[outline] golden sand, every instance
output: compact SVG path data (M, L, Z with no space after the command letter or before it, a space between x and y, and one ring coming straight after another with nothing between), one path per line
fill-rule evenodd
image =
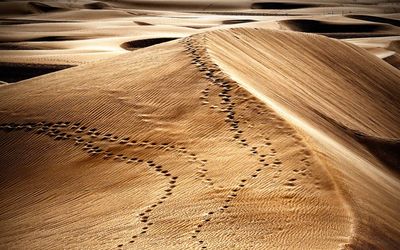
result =
M0 67L2 67L0 91L0 249L397 249L400 243L400 183L399 179L400 121L400 97L399 47L398 6L353 4L341 2L255 4L244 1L197 2L181 1L28 2L12 1L1 3ZM331 15L344 10L346 5L354 16Z

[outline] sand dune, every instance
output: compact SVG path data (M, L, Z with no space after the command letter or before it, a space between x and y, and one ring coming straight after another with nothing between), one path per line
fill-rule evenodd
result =
M115 71L99 74L98 68L109 67L110 60L62 72L69 72L69 84L62 84L63 74L52 74L2 90L3 108L18 106L34 120L39 119L45 123L20 124L21 120L15 117L14 124L5 124L4 128L12 131L5 135L13 137L18 136L14 130L34 128L30 135L37 150L43 147L38 139L47 141L51 138L59 140L72 151L68 161L64 158L64 166L75 166L77 172L89 167L88 172L76 185L92 185L90 180L96 180L89 169L100 175L103 170L109 175L111 165L127 172L135 165L139 164L131 175L133 180L125 182L117 181L121 175L107 177L104 185L114 185L113 194L123 197L127 189L136 193L132 198L138 202L101 202L105 214L114 218L115 222L101 226L94 222L91 212L84 214L82 204L91 203L97 192L90 192L77 200L63 196L54 197L54 206L81 207L79 218L63 217L64 223L78 223L74 228L74 233L87 235L79 242L80 246L94 247L98 246L111 247L122 246L162 248L166 246L173 247L219 246L226 243L213 235L220 235L233 242L238 248L252 245L265 248L273 238L288 246L305 247L310 243L299 240L307 235L318 246L333 246L345 242L349 232L350 222L345 209L339 199L332 182L297 133L271 110L227 79L221 86L204 79L185 49L191 46L175 42L170 45L149 48L136 55L124 55L117 60L113 59ZM47 193L37 196L27 195L32 188L42 190L35 178L44 178L49 170L41 169L42 175L19 180L20 185L15 187L13 178L4 178L5 192L17 192L16 187L26 197L25 202L48 206L35 200L46 199ZM13 218L6 213L2 220L7 231L14 231L25 221L19 216L25 216L27 211L15 208ZM87 227L94 227L94 231L117 227L116 232L103 239L90 240L94 237L75 229L80 227L87 232ZM31 102L42 107L39 111L18 101L26 98L12 96L18 88L29 88L29 96L38 96ZM51 226L48 230L56 230L59 240L50 236L47 245L61 240L60 244L65 244L71 232L63 226L56 228ZM270 233L260 231L259 237L237 238L226 230L226 225L230 225L235 232L252 232L258 228L263 228ZM55 88L54 97L43 98L34 93L43 88ZM258 112L271 112L270 124L251 117ZM40 246L44 242L26 234L27 239L33 247ZM42 165L40 159L32 159L30 168L37 169ZM53 221L61 215L56 212L42 219ZM8 153L3 160L13 166L12 153ZM210 116L214 117L212 127L201 121ZM169 243L156 240L158 236L172 237ZM156 68L166 73L156 75L147 73ZM69 167L73 173L64 173L61 178L74 178L74 171ZM26 156L34 154L35 149L23 149ZM337 218L333 221L321 223L322 217ZM47 226L33 217L33 224L40 223L43 231ZM145 190L153 190L155 197L149 198ZM85 88L91 89L87 96L79 94ZM89 111L79 114L72 111L77 108ZM82 148L94 158L78 152ZM169 63L178 58L181 66ZM154 182L154 188L141 183ZM71 184L66 183L57 189L62 190ZM107 75L114 79L111 88ZM57 121L65 121L55 125L46 123ZM313 209L306 208L309 203L316 205ZM9 206L12 201L4 199L4 204ZM115 215L114 210L120 210L121 217ZM253 203L259 199L265 200L262 204ZM47 134L37 138L36 132ZM21 131L21 140L28 135ZM177 153L182 156L177 158L170 156ZM109 170L98 169L99 164ZM288 222L286 214L293 214ZM13 174L12 168L4 173ZM5 242L13 239L4 236ZM80 135L81 130L90 135ZM326 241L328 234L333 240ZM158 227L155 220L161 220ZM72 127L77 121L81 124ZM232 92L232 101L228 96ZM133 177L141 172L140 177ZM178 89L180 94L174 95Z
M389 174L384 177L392 180L390 188L377 183L373 187L376 197L373 197L372 192L365 192L372 188L367 179L375 180L377 171L381 171L383 176L387 169L379 169L381 164L375 161L375 171L360 168L360 161L353 162L361 155L373 162L368 155L352 143L350 144L341 131L326 128L336 135L328 140L344 140L343 145L347 148L325 148L329 143L334 147L336 143L328 141L321 126L326 127L316 115L321 113L340 123L369 135L393 138L399 138L400 128L398 118L400 104L397 100L398 92L399 72L384 64L355 47L318 37L292 34L266 32L261 36L255 32L241 30L237 32L219 34L217 39L210 38L210 53L216 55L218 64L235 78L247 89L260 99L271 105L287 119L297 125L316 141L314 142L321 147L321 157L336 171L342 172L338 184L347 178L346 192L355 192L357 197L353 197L356 229L361 231L360 236L356 234L354 241L366 247L371 247L375 244L368 240L374 237L377 231L386 231L386 241L377 248L391 249L396 247L397 229L391 228L396 217L398 200L393 193L398 189L397 178ZM386 212L381 221L375 219L373 229L357 223L357 206L364 212L370 210L371 214L379 211L384 201L382 197L391 197L386 202ZM298 59L304 55L304 50L300 56L299 47L308 47L308 58ZM366 200L381 202L369 208L364 205ZM365 59L361 60L369 65L355 64L351 60L361 61L356 58L362 55ZM234 41L235 36L240 43L221 43L225 39ZM396 152L396 142L390 150L385 146L387 153ZM325 70L324 74L318 73L312 74L313 69ZM376 148L379 143L369 144L367 148ZM396 164L397 160L385 156L391 163ZM338 72L342 72L343 80L335 76ZM300 42L303 38L305 43L311 43L315 46L308 46ZM380 72L372 72L373 64ZM318 48L323 48L325 53L318 52ZM289 44L289 40L293 40L293 48ZM343 150L352 151L342 155ZM330 71L328 66L336 65ZM296 73L296 79L289 76ZM389 118L386 122L381 115ZM223 52L228 50L232 52L229 54ZM368 93L375 94L368 98ZM236 56L236 60L228 56ZM285 40L285 46L280 42ZM367 231L373 231L370 236ZM295 71L296 67L302 71ZM346 89L346 96L342 93ZM264 50L269 52L259 53ZM320 82L319 77L324 77ZM359 182L354 177L358 176Z
M137 40L150 39L159 39L165 37L183 37L204 31L234 26L279 29L289 29L320 34L341 39L397 36L398 41L399 29L396 25L397 13L400 7L397 3L389 4L384 3L374 4L365 2L353 3L343 1L331 2L261 2L239 1L200 2L176 1L95 1L81 0L72 2L68 1L11 1L4 3L0 29L1 33L0 38L0 61L4 63L35 64L58 64L75 66L115 56L127 52L121 45ZM381 50L377 47L368 50L397 68L397 56L387 50ZM43 10L27 11L28 7L32 9L32 5L41 5ZM53 6L57 11L47 10L42 6ZM265 8L253 9L258 5ZM24 16L20 13L29 14Z
M0 249L397 249L400 242L399 195L400 96L399 47L400 33L395 14L378 14L382 12L396 13L397 4L343 1L272 2L234 1L203 2L175 1L12 1L0 4L9 8L2 12L0 43L0 164ZM351 16L325 14L350 7Z
M252 51L264 57L272 52L280 54L278 49L260 54L258 49L244 49L246 42L236 44L218 42L238 35L241 41L251 40L253 46L266 39L272 43L276 37L285 36L285 47L296 46L299 41L320 43L335 49L340 48L356 57L372 57L348 45L321 37L253 29L216 32L142 50L136 54L129 54L95 64L83 66L22 83L3 87L1 110L15 110L11 124L9 116L2 118L6 152L2 160L7 167L2 173L3 193L2 206L10 208L2 216L3 239L7 246L21 247L28 242L33 248L69 244L90 247L147 247L153 248L206 246L211 248L223 247L227 240L238 248L270 248L279 242L281 247L306 248L329 248L366 244L394 248L399 231L395 225L398 200L388 187L374 186L375 195L388 196L385 217L370 224L364 220L379 210L374 205L359 207L358 200L368 194L370 198L377 198L365 192L365 184L359 187L369 176L357 176L360 165L334 164L345 160L336 149L314 148L320 141L304 127L291 125L262 100L275 94L270 90L258 90L264 97L258 100L244 89L259 87L256 72L262 72ZM393 104L393 110L380 110L380 131L375 131L376 121L365 120L363 113L352 111L352 118L331 103L338 113L334 117L371 134L398 136L397 122L389 117L398 113L397 106ZM252 69L251 78L234 82L229 75L232 71L239 76L246 66L241 64L233 71L226 64L235 60L215 59L224 55L238 55L240 50L249 55L249 59L241 57ZM399 74L381 62L388 88L399 79ZM368 230L386 230L385 241L379 244L368 241ZM40 227L43 235L39 240L30 231L20 231L22 223L32 223ZM318 58L312 50L298 57L298 61L317 60L313 65L318 68ZM24 166L35 171L25 176L17 176L13 166ZM84 204L94 203L100 205L103 223L97 223L96 206L91 209ZM51 200L44 184L52 180L58 183L52 193ZM393 178L382 170L379 163L371 160L371 166L387 178ZM287 100L292 100L291 92L274 89ZM48 157L38 156L36 152L45 150L47 144L53 147L46 149ZM76 184L63 181L74 177L82 171ZM368 114L377 113L378 106L370 104ZM22 200L17 201L6 193L19 193ZM29 213L24 206L11 207L22 202L32 206ZM223 45L230 46L231 54L217 54L224 51ZM357 148L347 148L351 153L363 157ZM273 82L264 80L262 86L268 88L274 86ZM79 209L79 214L61 212L72 208ZM77 188L88 190L74 199ZM337 82L337 89L349 89L343 82ZM81 235L79 242L72 243L67 239ZM300 103L296 112L312 105ZM8 140L14 140L15 147L7 149ZM28 215L38 210L43 211L39 217ZM101 231L108 231L108 236L95 237ZM363 72L370 77L381 77L373 72ZM27 160L12 158L17 152ZM339 130L332 138L345 137ZM364 100L355 99L361 104L353 104L356 111ZM162 70L160 74L147 74L155 69ZM386 101L395 101L381 91ZM334 102L333 92L320 97L330 97ZM109 67L112 62L113 72L101 69ZM219 67L228 67L227 76ZM37 195L29 194L33 190L42 190ZM125 199L128 191L134 202ZM17 242L12 239L17 234L22 238ZM208 123L206 117L213 117L213 123ZM30 96L30 103L26 102L25 93ZM323 107L326 113L332 114L328 107ZM97 183L103 174L108 177ZM343 194L343 185L350 194ZM58 166L54 170L43 166ZM168 243L158 237L168 237ZM154 190L152 196L145 190ZM243 236L252 231L251 237ZM104 191L113 195L101 195ZM61 209L47 210L55 206ZM66 73L69 81L63 80ZM290 85L280 82L290 89Z
M400 104L396 97L400 94L397 85L399 78L399 71L383 63L377 58L369 55L356 47L323 37L301 35L297 33L265 32L263 36L258 35L262 31L254 33L239 30L237 35L233 32L228 33L228 37L222 37L219 45L217 38L212 51L219 57L224 56L223 60L227 67L233 67L236 76L250 75L245 81L255 83L251 87L258 86L265 88L269 95L280 98L280 102L296 107L298 104L290 104L289 93L295 100L303 103L300 107L302 113L308 113L304 107L334 116L335 120L341 121L352 128L371 134L389 137L399 137L399 123L397 115L400 111ZM310 74L317 68L324 69L323 74ZM335 91L335 89L346 89L347 96ZM376 120L386 119L383 126ZM385 117L375 117L370 114L381 114ZM231 43L224 43L223 40L229 40ZM290 40L294 46L287 45ZM215 34L226 34L222 31ZM301 48L309 48L306 52ZM381 102L374 102L374 100L381 100ZM232 53L224 53L228 50ZM259 65L260 69L254 67ZM354 116L355 112L360 114ZM363 112L356 112L363 109ZM281 93L286 93L283 97ZM336 117L335 112L339 113Z

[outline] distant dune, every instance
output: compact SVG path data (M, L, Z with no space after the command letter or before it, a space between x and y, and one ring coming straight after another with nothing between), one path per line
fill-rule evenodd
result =
M400 104L399 29L395 22L397 5L338 2L261 2L239 1L200 2L180 1L82 1L69 2L41 1L36 2L14 1L0 3L8 8L0 26L0 135L0 249L397 249L400 243L399 196ZM325 14L345 6L352 6L352 16ZM211 11L235 12L232 16Z

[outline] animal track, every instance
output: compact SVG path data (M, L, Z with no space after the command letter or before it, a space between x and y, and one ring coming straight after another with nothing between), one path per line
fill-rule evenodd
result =
M203 77L209 80L209 84L202 90L200 96L201 104L207 106L212 110L216 110L225 113L225 120L232 134L233 140L243 147L248 148L251 154L258 159L259 167L248 176L240 181L229 193L218 209L207 212L204 216L203 220L197 225L190 238L196 239L202 248L207 248L205 241L197 238L205 224L211 221L212 218L232 206L232 202L251 180L258 177L267 166L274 171L274 178L279 178L282 171L281 165L283 161L277 156L278 152L273 146L271 139L266 136L262 128L259 129L258 137L265 138L261 141L255 138L247 138L246 133L247 128L251 129L255 131L255 124L251 121L253 117L246 118L246 113L241 114L238 104L245 107L244 110L251 114L256 113L260 125L275 125L274 129L278 130L282 133L286 134L286 139L293 137L294 141L301 146L301 151L304 156L301 160L303 167L298 171L289 172L289 174L296 175L298 174L312 176L311 171L306 168L310 166L311 153L302 142L301 139L291 127L285 125L284 120L280 118L254 98L250 98L242 88L235 82L228 77L212 60L206 48L206 36L201 34L188 37L182 41L192 59L192 62L198 69L202 73ZM290 177L283 185L290 189L297 185L298 181L295 177ZM314 185L319 189L319 180L317 178ZM267 157L272 158L268 162Z
M222 213L232 206L232 203L238 195L246 186L251 180L257 178L261 173L269 164L265 162L265 156L260 156L260 161L262 162L262 166L258 168L246 178L240 180L234 188L232 188L218 209L209 211L203 216L203 220L198 224L196 226L191 236L192 239L198 239L198 234L201 233L201 229L209 222L213 219L212 218L218 214ZM206 244L204 240L198 240L198 242L202 247L203 249L207 248Z
M214 89L218 89L218 91L210 91L211 87L207 86L201 93L202 104L209 104L212 99L217 99L215 96L211 96L211 93L218 93L217 96L220 100L218 104L214 103L210 104L210 109L215 109L219 108L220 111L225 113L225 121L229 126L229 131L231 131L233 139L240 145L248 148L252 155L258 158L258 163L260 166L246 178L241 180L229 193L218 209L210 211L206 214L201 222L197 225L192 234L191 238L197 239L199 234L206 223L210 222L212 218L218 214L223 212L231 206L232 202L237 196L240 191L244 189L246 185L250 180L258 177L258 176L269 164L266 159L266 154L260 154L257 146L251 145L244 135L245 131L241 126L242 122L236 111L236 104L233 99L231 92L239 89L238 84L227 78L219 67L215 64L210 64L211 60L204 46L199 43L202 38L196 39L192 37L187 37L184 41L185 46L192 57L192 61L203 75L206 78L211 82ZM204 248L206 248L206 244L204 240L198 240L198 243ZM275 165L281 164L280 159L275 159L273 163ZM265 142L266 146L271 146L270 139ZM272 156L275 156L276 152L272 149Z
M240 147L245 149L257 162L252 170L239 180L229 191L217 208L206 212L201 221L195 227L191 237L204 249L208 247L204 239L200 239L200 235L205 225L211 221L217 216L233 206L235 200L241 192L254 180L264 173L267 168L274 172L274 178L280 178L283 163L274 141L263 130L263 126L273 124L276 130L284 132L300 146L302 155L301 164L291 172L293 176L285 177L284 187L290 189L299 184L301 178L312 177L310 168L312 155L298 135L272 112L255 100L249 97L244 90L240 88L238 84L225 75L219 67L211 59L204 44L206 36L193 36L185 39L184 43L194 63L203 75L209 82L201 92L199 97L201 104L214 112L221 112L228 129L230 139ZM144 165L158 174L163 176L168 184L164 186L161 196L141 211L136 217L142 225L141 231L131 236L130 240L116 246L120 248L135 243L141 235L146 235L154 224L152 220L152 211L157 208L172 196L180 179L169 170L152 159L143 159L138 156L122 154L115 149L109 149L110 144L125 149L138 147L150 150L159 150L168 151L186 159L190 163L196 164L196 175L208 186L213 186L213 180L207 176L206 159L200 159L198 155L181 145L175 145L168 142L157 142L146 140L138 140L130 137L101 132L96 128L89 128L78 122L38 122L21 124L11 123L0 125L0 130L8 132L19 130L45 135L57 140L67 140L71 141L92 157L100 157L105 160L121 161L130 164L139 164ZM256 118L248 117L242 109L253 112L260 116ZM261 126L256 136L248 132L256 130L255 126ZM315 185L318 190L320 186L320 180L316 178ZM259 121L258 125L253 124L255 119Z
M84 134L89 137L93 140L100 140L100 143L105 142L113 144L125 145L127 147L140 147L148 149L152 149L170 151L175 153L179 156L186 158L189 163L193 163L197 165L197 169L196 173L205 184L209 186L213 186L213 181L206 175L207 171L206 167L207 160L203 159L199 159L197 154L191 152L183 146L176 145L166 142L161 143L152 141L144 140L133 140L129 137L120 137L116 135L109 133L104 134L99 132L96 128L88 129L85 127L79 127L79 124L75 124L76 133Z
M198 159L196 154L188 151L184 146L178 146L168 143L158 143L145 140L144 141L132 140L128 137L121 137L108 133L101 133L97 128L90 128L83 126L79 122L75 123L69 122L38 122L36 123L9 123L0 125L0 131L9 132L23 130L21 131L32 132L39 135L45 135L50 137L57 141L60 140L66 140L73 141L75 146L79 146L85 152L91 156L101 157L105 160L111 160L125 162L128 164L140 164L145 165L157 173L164 176L167 180L168 184L164 190L164 194L140 213L138 215L139 222L144 223L141 233L133 235L131 240L125 244L129 244L134 243L137 238L141 235L146 234L150 227L154 224L151 220L151 212L157 207L164 203L167 199L173 195L173 191L177 185L178 176L174 176L171 172L161 165L152 160L141 159L140 157L129 156L114 152L101 147L103 145L108 146L114 144L120 144L126 147L132 146L159 149L164 149L168 151L172 151L187 158L191 162L199 164L198 174L208 185L212 185L211 179L206 176L207 169L205 167L207 160L202 160ZM124 244L119 244L116 246L119 248L124 246Z

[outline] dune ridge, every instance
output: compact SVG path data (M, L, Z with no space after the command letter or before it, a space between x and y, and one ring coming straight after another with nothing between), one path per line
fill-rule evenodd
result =
M229 97L229 87L232 83L232 85L240 86L240 84L234 81L221 70L216 62L212 60L210 55L209 55L207 46L205 45L207 40L207 35L198 35L192 36L184 40L186 44L187 48L194 60L200 71L202 71L206 78L218 85L222 87L226 92L221 95L223 99ZM234 120L235 111L232 107L235 105L229 106L232 108L228 116L228 118ZM347 211L348 215L350 218L353 216L349 205L343 204ZM351 225L350 227L349 242L352 240L353 234L353 230ZM346 202L338 191L339 200ZM240 139L240 134L236 134L233 138ZM347 243L343 243L343 245L349 244ZM333 183L334 187L337 184ZM233 127L235 124L233 122ZM297 139L299 137L294 137ZM333 182L333 179L330 180ZM350 223L353 224L353 222Z
M260 83L253 84L258 81L262 82L266 79L259 78L252 74L252 78L247 78L243 79L242 75L239 71L249 70L247 72L251 71L243 65L234 65L230 62L233 62L232 58L223 58L233 55L240 57L245 61L249 62L248 58L243 56L243 52L257 60L256 54L251 53L250 51L259 52L260 48L255 45L256 44L255 39L260 39L264 41L264 36L252 36L252 30L240 30L240 29L235 32L230 32L216 31L217 36L209 36L207 49L211 50L214 63L224 67L223 70L233 78L237 78L240 85L244 87L254 95L266 103L281 115L282 115L290 121L292 125L297 126L309 136L310 136L315 140L311 144L316 144L319 149L317 152L323 147L332 146L331 150L323 150L323 153L319 153L324 160L329 167L331 173L335 173L338 184L339 187L344 184L342 179L337 177L337 167L332 167L335 165L340 165L338 159L342 157L337 154L340 153L348 157L348 159L357 159L357 164L354 165L356 172L361 171L366 179L359 180L362 182L370 178L374 179L373 175L377 175L386 180L382 182L388 182L392 186L387 190L393 190L392 192L398 188L395 177L385 172L385 170L379 167L380 163L361 152L355 147L344 141L348 140L342 131L335 131L326 124L321 123L320 119L311 118L305 111L310 108L313 113L315 111L314 106L309 104L301 104L302 109L295 110L292 103L295 99L290 98L287 94L289 92L286 90L285 99L282 100L282 97L275 95L279 88L271 88L274 86L273 82L277 82L276 78L274 79L267 75L259 75L262 77L268 76L268 84L261 87ZM369 239L374 235L366 236L364 233L372 230L367 228L372 226L367 224L367 227L361 228L366 225L359 226L363 223L364 225L362 216L358 207L361 205L354 204L354 196L350 197L345 192L344 194L347 200L350 201L350 206L355 212L355 232L354 237L348 245L353 248L374 247L390 248L389 249L395 248L396 243L396 239L398 236L398 230L393 228L390 224L395 223L394 220L397 208L392 200L387 200L385 204L393 210L383 221L382 220L380 225L372 225L373 231L375 233L382 230L392 230L391 233L387 234L387 242L381 242L382 246L377 246ZM397 139L400 132L395 114L399 113L398 109L399 105L395 104L397 99L391 97L397 95L396 84L398 82L399 76L398 72L391 69L392 68L386 68L392 72L384 75L374 74L373 77L388 76L392 76L392 79L386 82L381 80L377 87L380 88L383 86L394 91L381 100L385 100L385 106L379 106L379 112L383 112L386 115L394 115L392 120L379 125L382 129L382 125L390 126L388 128L389 134L375 131L369 129L367 134L372 135L385 136L392 136ZM242 43L238 46L238 43L228 45L228 43L223 44L219 42L224 39L228 39L232 41L235 37L245 41L249 38L253 39L251 49L247 49L245 43ZM324 41L324 47L328 42L327 38L320 37L313 35L296 34L292 33L294 36L308 38L305 40L314 40L314 45L316 40L321 39ZM273 31L268 32L266 31L265 35L269 37L270 45L276 48L271 39L275 36L272 34L281 35L286 34L291 36L290 33L285 33ZM396 200L394 193L387 193L386 187L383 184L380 188L380 192L386 193L381 195L387 195ZM221 53L227 44L232 54ZM259 72L265 72L256 64L249 64ZM349 120L344 120L335 116L334 119L349 124ZM363 114L357 113L357 116L353 116L354 119L362 119ZM378 209L381 204L375 204L375 208L370 208L371 212ZM272 60L276 60L276 58L270 57L269 59L263 58L264 63ZM368 55L358 49L351 46L351 48L356 50L359 53L364 53L364 55L368 57ZM286 38L284 47L286 52L289 46ZM332 95L332 93L321 92L327 97ZM326 116L333 117L331 113L324 113ZM375 59L374 63L383 63L380 61ZM350 189L358 190L357 185ZM358 126L357 125L357 129L367 131ZM260 43L261 47L266 48L264 44ZM237 45L239 50L232 49ZM364 124L372 123L365 120ZM383 93L381 90L373 93ZM367 116L374 113L365 113ZM366 192L362 189L357 192ZM381 69L386 67L386 65L382 65ZM271 69L276 70L276 65ZM393 106L388 105L393 101ZM365 200L358 201L362 204ZM288 61L284 64L288 67ZM290 107L290 113L286 108ZM291 86L290 82L285 85ZM353 105L357 103L352 100ZM395 149L397 144L394 144L394 151ZM340 50L344 51L347 50L343 48ZM258 55L265 55L263 52ZM368 87L374 86L371 83ZM279 45L279 40L275 40ZM349 45L343 44L341 46L347 46ZM267 49L271 52L271 47ZM333 164L328 164L330 160ZM375 199L379 199L379 194ZM381 227L380 229L376 229L375 227ZM342 43L334 42L339 45ZM343 97L340 101L343 103ZM371 117L366 117L367 119L371 119ZM364 157L369 160L363 160ZM355 178L353 177L344 177L347 178ZM295 43L299 43L298 39ZM349 51L347 53L355 53ZM253 61L257 63L261 61ZM359 73L356 77L360 77ZM376 124L379 124L375 119ZM347 164L352 164L347 161ZM349 188L348 182L346 185ZM349 77L350 73L346 75ZM362 168L358 169L360 165ZM264 68L267 65L263 65ZM335 70L339 70L336 67ZM308 85L302 85L303 87ZM346 173L347 176L350 173Z

